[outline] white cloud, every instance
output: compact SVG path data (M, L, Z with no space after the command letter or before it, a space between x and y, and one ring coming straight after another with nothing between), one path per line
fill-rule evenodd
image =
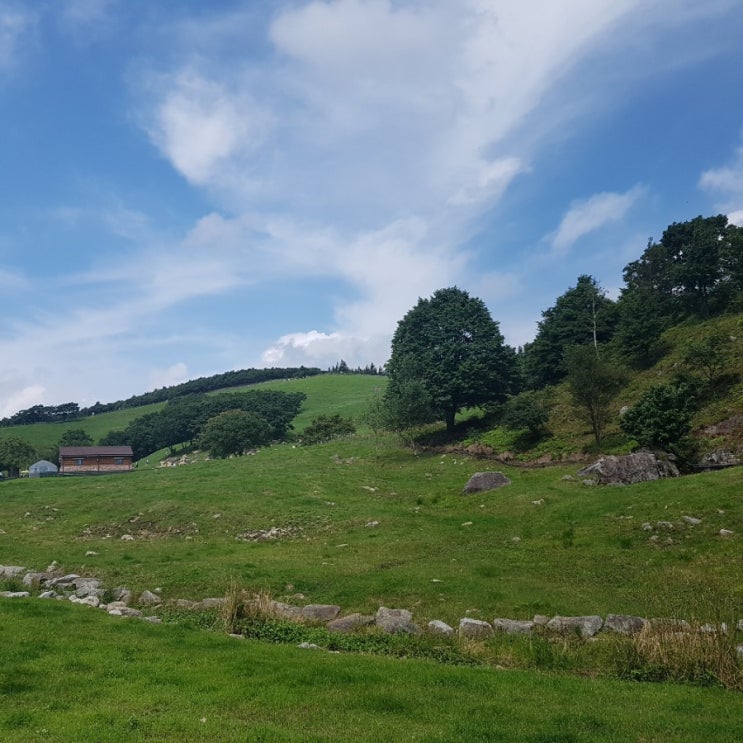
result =
M743 220L743 144L737 148L734 156L729 164L718 168L713 168L703 172L698 184L701 189L711 192L717 195L719 199L715 208L727 213L729 221L734 224L740 224Z
M0 0L0 72L13 68L17 62L24 45L27 41L37 22L37 17L35 13L17 2L6 0Z
M44 398L45 388L40 385L30 385L22 388L11 393L0 407L0 418L8 417L18 411L41 403ZM0 379L0 391L8 384L3 382L5 381Z
M645 191L644 187L637 185L625 193L616 193L606 192L593 195L587 199L574 202L568 212L564 215L556 232L550 237L554 255L565 255L577 240L611 223L623 219L630 209Z
M107 21L118 0L62 0L62 3L58 0L61 17L64 23L71 29L80 30L84 29L90 32L90 27L99 25Z
M175 385L189 380L188 371L188 366L183 362L178 362L165 369L159 369L152 372L150 376L150 386L154 389Z
M268 122L247 90L233 90L216 80L207 78L192 69L184 69L172 78L166 78L167 91L158 106L149 129L151 138L178 170L191 182L198 185L207 185L214 180L221 180L224 176L222 169L230 160L256 148L264 138Z

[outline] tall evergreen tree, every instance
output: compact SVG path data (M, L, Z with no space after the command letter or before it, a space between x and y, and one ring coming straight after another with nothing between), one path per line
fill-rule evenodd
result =
M524 347L523 369L527 387L539 389L547 385L559 383L566 375L564 360L566 350L572 346L589 344L596 348L610 340L617 324L618 316L615 303L607 297L595 278L582 274L575 285L557 299L555 305L542 313L542 319L538 325L538 331L534 341Z

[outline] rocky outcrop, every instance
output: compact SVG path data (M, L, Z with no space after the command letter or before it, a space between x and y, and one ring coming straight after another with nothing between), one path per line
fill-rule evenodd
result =
M655 480L667 477L676 477L680 474L678 469L674 463L668 460L659 458L651 452L637 452L622 456L609 455L603 456L592 464L578 471L578 477L589 483L605 485L626 485Z

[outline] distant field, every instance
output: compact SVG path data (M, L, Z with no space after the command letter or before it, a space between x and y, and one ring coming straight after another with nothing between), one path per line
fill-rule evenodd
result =
M325 374L296 380L283 380L236 388L228 388L226 392L237 392L263 388L289 392L301 391L308 395L303 407L293 426L299 432L320 414L335 414L358 419L375 390L383 390L387 381L386 377L361 375ZM43 423L0 428L0 438L12 436L22 438L40 451L56 447L63 433L69 429L84 429L96 443L111 430L122 430L135 419L163 408L166 403L157 403L149 405L86 417L79 420L62 423Z
M297 431L301 431L318 415L338 415L358 421L369 401L376 392L384 392L388 379L384 376L348 374L324 374L306 378L269 382L245 388L234 388L227 391L243 391L249 389L263 388L291 392L301 391L308 395L302 409L294 424Z
M84 429L91 437L96 444L105 435L113 430L123 430L133 420L144 415L160 410L166 403L156 403L149 405L101 414L63 423L41 423L0 428L0 438L11 437L18 437L25 440L38 450L42 450L58 446L59 441L64 432L70 429Z

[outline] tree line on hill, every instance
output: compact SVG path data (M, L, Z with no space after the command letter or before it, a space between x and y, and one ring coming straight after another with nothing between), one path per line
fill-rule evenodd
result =
M163 387L152 391L114 402L104 404L97 401L93 406L82 408L75 402L54 406L36 405L0 420L0 427L5 427L46 422L67 422L81 419L88 416L163 402L190 395L284 379L302 378L324 373L319 368L302 366L297 368L276 368L235 370L206 377L202 377L175 385Z
M670 225L657 243L651 239L639 260L630 262L623 271L624 286L617 301L610 299L593 276L583 275L543 313L534 340L518 350L506 345L497 324L482 301L455 287L438 290L430 299L422 299L400 320L392 341L392 354L386 368L390 381L384 396L372 402L366 418L372 427L404 431L436 420L445 422L448 434L453 434L456 414L465 408L477 406L499 412L502 424L540 434L547 423L554 385L567 382L572 399L600 446L614 398L627 381L629 369L647 369L667 352L662 340L663 332L682 322L706 319L743 310L743 228L730 224L724 214ZM690 428L695 402L714 392L732 358L732 340L723 334L686 344L682 366L669 384L651 389L621 421L623 431L643 445L672 447L678 445Z

